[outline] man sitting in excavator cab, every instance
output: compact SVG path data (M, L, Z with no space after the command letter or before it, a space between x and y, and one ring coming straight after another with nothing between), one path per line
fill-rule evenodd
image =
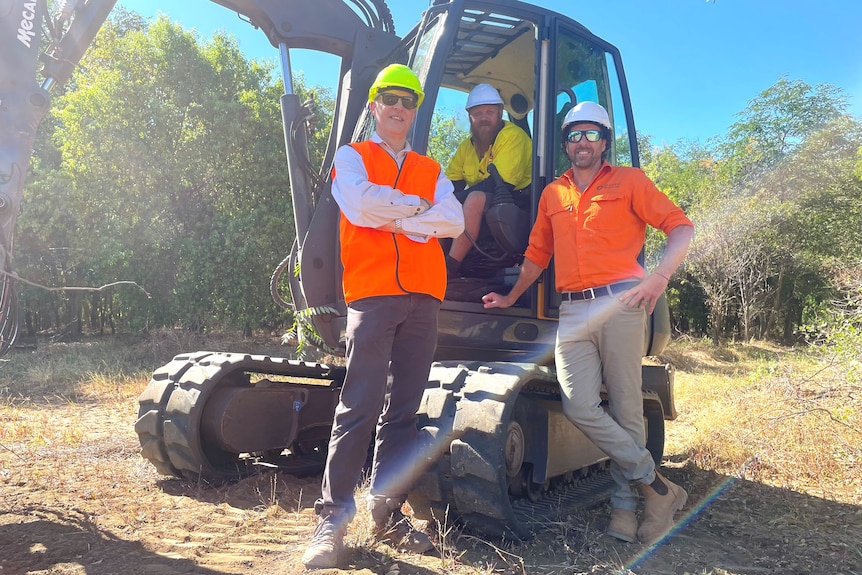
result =
M489 84L481 82L470 91L465 107L470 121L470 137L462 141L446 168L446 176L455 184L456 196L464 206L465 232L452 241L446 260L449 278L461 276L461 265L470 250L476 247L483 219L490 210L497 212L487 216L494 238L504 252L519 251L519 239L510 238L507 232L497 232L495 222L508 229L515 226L507 220L519 216L519 211L529 212L529 190L532 168L532 143L528 134L519 126L503 119L504 102L498 90Z

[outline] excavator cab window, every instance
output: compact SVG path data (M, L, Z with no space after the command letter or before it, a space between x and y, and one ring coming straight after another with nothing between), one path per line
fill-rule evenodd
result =
M529 136L533 133L538 80L537 73L540 49L539 36L540 27L535 19L509 11L504 13L499 4L489 4L482 9L478 3L469 5L458 21L450 19L447 24L452 27L438 47L429 77L435 82L438 73L439 79L433 111L428 121L427 153L438 161L446 169L460 143L470 136L470 122L465 108L469 92L479 84L489 84L497 90L503 103L503 119L518 126ZM472 247L463 260L457 277L450 278L447 300L476 304L486 292L505 290L517 273L517 265L521 262L530 227L533 198L536 185L519 183L519 187L505 205L487 205L478 236L470 238ZM419 50L415 62L429 62L428 50ZM486 190L493 192L495 188L490 177L485 180ZM506 172L501 159L492 160L499 171ZM523 298L518 307L529 307L529 298ZM533 182L534 170L521 179ZM444 250L448 251L448 242L444 242Z
M554 141L556 153L553 173L558 176L569 168L570 164L563 151L560 127L567 112L579 102L590 101L598 103L606 108L613 124L612 136L606 157L607 161L614 165L632 165L631 143L621 88L612 54L606 52L590 40L572 30L561 27L558 34L556 61L557 88Z

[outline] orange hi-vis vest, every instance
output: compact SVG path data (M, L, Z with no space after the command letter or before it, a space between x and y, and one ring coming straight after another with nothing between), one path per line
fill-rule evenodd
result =
M421 293L430 295L442 301L445 295L447 279L444 256L436 236L423 243L411 240L407 236L354 225L342 213L340 217L340 233L344 296L347 303L367 297ZM436 161L412 151L408 152L400 169L395 159L376 143L368 140L350 144L361 156L371 183L390 186L407 194L423 197L433 204L437 178L441 168Z

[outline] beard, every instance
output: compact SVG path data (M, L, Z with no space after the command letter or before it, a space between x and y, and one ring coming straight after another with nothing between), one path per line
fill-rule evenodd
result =
M475 143L490 146L493 142L502 127L502 122L497 124L484 121L471 126L471 133Z
M580 148L571 151L568 155L570 161L573 167L580 169L589 169L601 164L602 160L602 153L590 148ZM587 152L579 154L578 152Z

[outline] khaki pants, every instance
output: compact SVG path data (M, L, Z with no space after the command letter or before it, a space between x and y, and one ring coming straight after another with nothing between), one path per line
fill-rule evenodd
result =
M642 394L642 359L646 316L643 308L630 308L613 296L606 296L587 301L562 302L555 353L557 373L563 397L564 414L611 459L611 473L619 487L610 500L614 508L636 510L638 500L631 483L651 483L655 477L655 466L651 455L645 446ZM600 407L600 389L604 383L609 399L609 413Z

